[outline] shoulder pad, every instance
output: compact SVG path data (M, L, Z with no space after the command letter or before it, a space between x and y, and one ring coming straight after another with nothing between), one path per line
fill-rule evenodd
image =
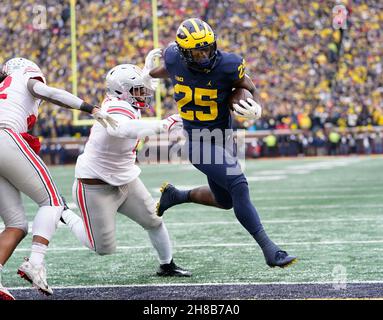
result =
M165 49L164 54L164 60L166 64L172 64L179 63L180 57L180 55L179 50L176 43L174 42L173 42L169 44L169 46Z
M243 58L237 54L231 53L221 52L222 54L222 59L221 64L223 73L228 73L230 74L238 72L238 68L243 62Z
M126 101L118 99L119 98L106 98L102 103L101 108L106 111L110 111L112 109L116 109L115 112L125 114L124 110L130 111L129 112L129 114L133 113L134 114L134 118L138 118L139 116L139 112ZM117 110L120 109L122 110Z

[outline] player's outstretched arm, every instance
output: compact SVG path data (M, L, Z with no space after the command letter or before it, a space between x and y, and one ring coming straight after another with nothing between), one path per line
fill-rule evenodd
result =
M31 94L35 97L52 103L62 107L81 110L82 111L90 113L93 117L105 127L109 124L111 126L116 128L118 124L117 121L104 111L103 111L98 107L87 103L78 97L64 90L59 89L47 86L44 82L32 78L28 80L27 87Z
M165 119L161 120L147 120L131 119L124 117L118 118L119 126L115 129L108 127L107 130L108 134L117 137L123 138L140 139L149 136L151 136L166 132L170 132L174 130L182 127L182 119L178 114L174 114Z

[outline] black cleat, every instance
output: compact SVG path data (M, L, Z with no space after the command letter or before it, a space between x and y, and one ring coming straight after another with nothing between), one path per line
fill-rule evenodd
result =
M271 261L266 259L266 261L267 265L273 268L276 267L285 268L297 262L298 261L296 256L289 256L287 252L285 251L280 250L276 252L273 260Z
M157 275L160 276L180 277L191 277L192 275L193 274L189 271L179 267L174 263L173 258L172 261L168 264L162 264L157 271Z
M174 199L176 198L177 189L171 184L166 182L160 188L161 195L160 199L156 206L156 214L161 217L167 209L178 203L178 199Z

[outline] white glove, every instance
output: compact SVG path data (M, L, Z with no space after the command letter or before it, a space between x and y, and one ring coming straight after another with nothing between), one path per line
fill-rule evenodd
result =
M170 132L174 130L182 129L182 119L179 114L174 114L170 116L163 120L161 120L161 132Z
M238 101L241 104L233 104L234 112L235 115L249 119L257 119L261 118L262 111L262 107L256 102L252 99L247 97L247 101L243 100Z
M95 108L96 112L92 113L93 118L99 122L103 127L107 128L107 124L108 125L114 129L116 129L118 126L118 121L111 117L107 112L102 110L98 108Z
M146 87L151 90L156 90L160 82L160 80L158 79L152 78L149 73L150 71L156 67L155 63L155 59L161 57L162 55L162 49L158 48L150 51L147 55L145 59L145 65L143 71L143 80L145 87Z
M145 59L145 63L144 70L146 69L150 71L150 70L155 68L156 67L155 63L155 59L158 58L160 58L162 55L162 49L158 48L150 51L147 55Z

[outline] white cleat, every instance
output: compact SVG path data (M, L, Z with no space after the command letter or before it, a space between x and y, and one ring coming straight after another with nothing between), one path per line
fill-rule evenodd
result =
M0 300L15 300L14 296L4 287L3 287L1 283L0 284Z
M24 258L25 260L18 269L17 273L23 278L28 281L41 292L46 295L53 295L53 290L49 286L46 279L46 270L44 264L35 266L30 263L28 258Z

